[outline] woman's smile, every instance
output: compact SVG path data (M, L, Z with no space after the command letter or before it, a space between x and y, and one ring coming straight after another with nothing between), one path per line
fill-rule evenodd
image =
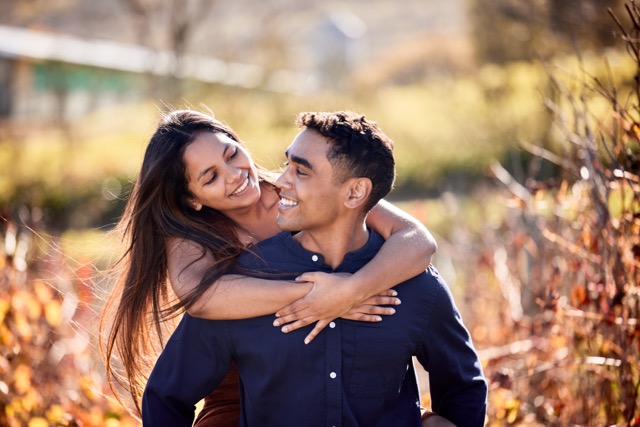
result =
M229 195L232 196L238 196L243 194L245 190L249 187L250 179L248 172L244 180L240 186L234 192Z

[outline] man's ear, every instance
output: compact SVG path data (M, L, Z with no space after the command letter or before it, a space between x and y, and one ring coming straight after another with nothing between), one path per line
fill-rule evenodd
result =
M367 202L372 190L372 181L368 178L351 178L348 189L347 197L345 200L345 204L348 208L353 209L357 208L363 205Z

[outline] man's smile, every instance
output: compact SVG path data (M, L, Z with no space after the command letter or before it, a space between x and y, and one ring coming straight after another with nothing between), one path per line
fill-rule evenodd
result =
M298 205L298 202L281 196L280 201L279 203L280 207L286 208L290 207L294 207Z

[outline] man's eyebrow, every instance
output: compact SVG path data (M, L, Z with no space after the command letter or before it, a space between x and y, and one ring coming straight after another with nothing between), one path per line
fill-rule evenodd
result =
M215 169L215 166L210 166L212 167L208 167L200 172L197 177L197 180L199 180L210 171ZM224 157L231 146L230 144L225 144L225 146L223 150L223 157Z
M300 164L310 170L313 170L313 167L311 163L307 160L298 156L290 154L289 150L286 150L285 153L286 158L291 161Z

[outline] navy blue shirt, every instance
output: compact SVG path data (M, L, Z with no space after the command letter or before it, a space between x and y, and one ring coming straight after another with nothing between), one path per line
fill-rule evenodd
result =
M312 325L286 334L273 325L273 315L237 320L216 321L194 318L186 314L164 349L149 379L143 398L142 414L144 426L191 426L194 416L194 405L212 391L224 377L232 361L237 364L240 380L241 404L241 426L279 427L288 426L322 427L327 426L416 426L420 426L420 397L412 362L413 355L428 372L433 410L459 426L483 426L486 408L487 388L479 360L447 286L432 265L426 272L395 287L402 302L394 314L377 323L358 322L337 318L307 346L303 341ZM364 247L346 255L342 264L334 270L324 264L322 255L305 250L285 231L254 246L252 252L242 255L239 262L243 267L262 272L287 272L283 279L292 279L305 271L355 272L374 257L384 240L373 231Z

